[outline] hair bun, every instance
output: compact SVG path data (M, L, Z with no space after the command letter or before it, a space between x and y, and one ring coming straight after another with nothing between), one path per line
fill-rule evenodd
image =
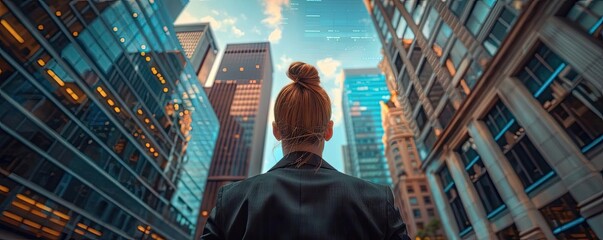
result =
M309 64L302 62L293 62L289 67L287 75L290 79L296 83L301 83L302 85L306 84L307 85L314 85L319 86L320 80L317 69L313 66Z

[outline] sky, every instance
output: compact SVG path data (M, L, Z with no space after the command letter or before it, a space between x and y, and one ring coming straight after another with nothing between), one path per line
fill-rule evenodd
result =
M380 43L365 6L362 0L191 0L187 6L175 22L176 25L186 23L209 22L215 36L219 52L207 85L211 84L220 62L226 45L230 43L238 43L267 41L271 42L272 58L274 68L270 112L267 130L264 155L263 172L269 169L282 158L281 144L273 138L271 123L274 119L272 110L276 96L283 86L292 82L286 76L286 70L292 61L301 61L311 64L318 68L323 86L331 98L334 126L334 137L326 143L323 159L343 173L343 160L341 147L346 141L341 105L341 99L343 78L343 69L376 67L381 58Z

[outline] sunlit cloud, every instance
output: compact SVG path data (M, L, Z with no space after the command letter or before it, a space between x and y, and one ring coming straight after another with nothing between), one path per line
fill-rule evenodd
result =
M184 9L175 22L175 24L183 24L190 23L199 22L199 19L193 15L189 12L185 10Z
M321 59L317 61L316 66L317 66L320 73L322 73L325 78L334 78L338 69L341 65L341 61L333 59L334 58L328 57L327 58Z
M212 16L205 16L200 19L201 22L209 22L212 29L215 30L219 30L221 27L223 22L219 21Z
M282 10L284 6L289 6L289 0L264 0L264 8L265 6L264 12L267 16L266 18L262 20L262 22L268 25L273 27L277 27L282 22L283 18L282 14Z
M278 43L282 37L282 31L279 26L278 28L274 29L270 34L268 38L268 40L272 43Z
M289 0L264 0L264 13L267 17L262 20L262 22L272 29L268 37L269 41L274 44L279 42L282 37L283 7L289 7Z

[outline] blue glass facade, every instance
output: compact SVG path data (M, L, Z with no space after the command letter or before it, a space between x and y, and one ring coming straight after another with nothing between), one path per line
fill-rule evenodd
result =
M347 69L343 71L345 75L342 104L347 140L347 155L344 159L347 173L354 176L373 182L381 184L391 185L391 180L382 140L383 132L380 102L390 100L390 94L386 84L384 75L377 69Z
M207 170L217 135L217 120L198 81L176 38L170 18L161 1L76 1L68 3L55 1L3 1L0 5L0 167L0 238L91 239L192 239Z

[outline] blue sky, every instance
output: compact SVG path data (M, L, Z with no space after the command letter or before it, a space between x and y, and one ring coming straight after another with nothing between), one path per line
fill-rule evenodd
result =
M188 5L176 21L176 23L210 22L220 51L210 78L213 79L226 44L247 42L270 41L274 68L271 108L269 122L273 121L272 105L281 88L291 82L285 75L287 68L292 61L301 61L309 63L317 67L320 73L322 86L327 90L333 104L334 137L326 143L323 158L340 171L343 171L341 145L346 143L346 139L341 111L341 90L343 78L342 68L357 68L376 67L381 58L379 41L363 2L358 0L191 0ZM271 124L267 127L263 171L269 170L282 156L281 147L272 135Z

